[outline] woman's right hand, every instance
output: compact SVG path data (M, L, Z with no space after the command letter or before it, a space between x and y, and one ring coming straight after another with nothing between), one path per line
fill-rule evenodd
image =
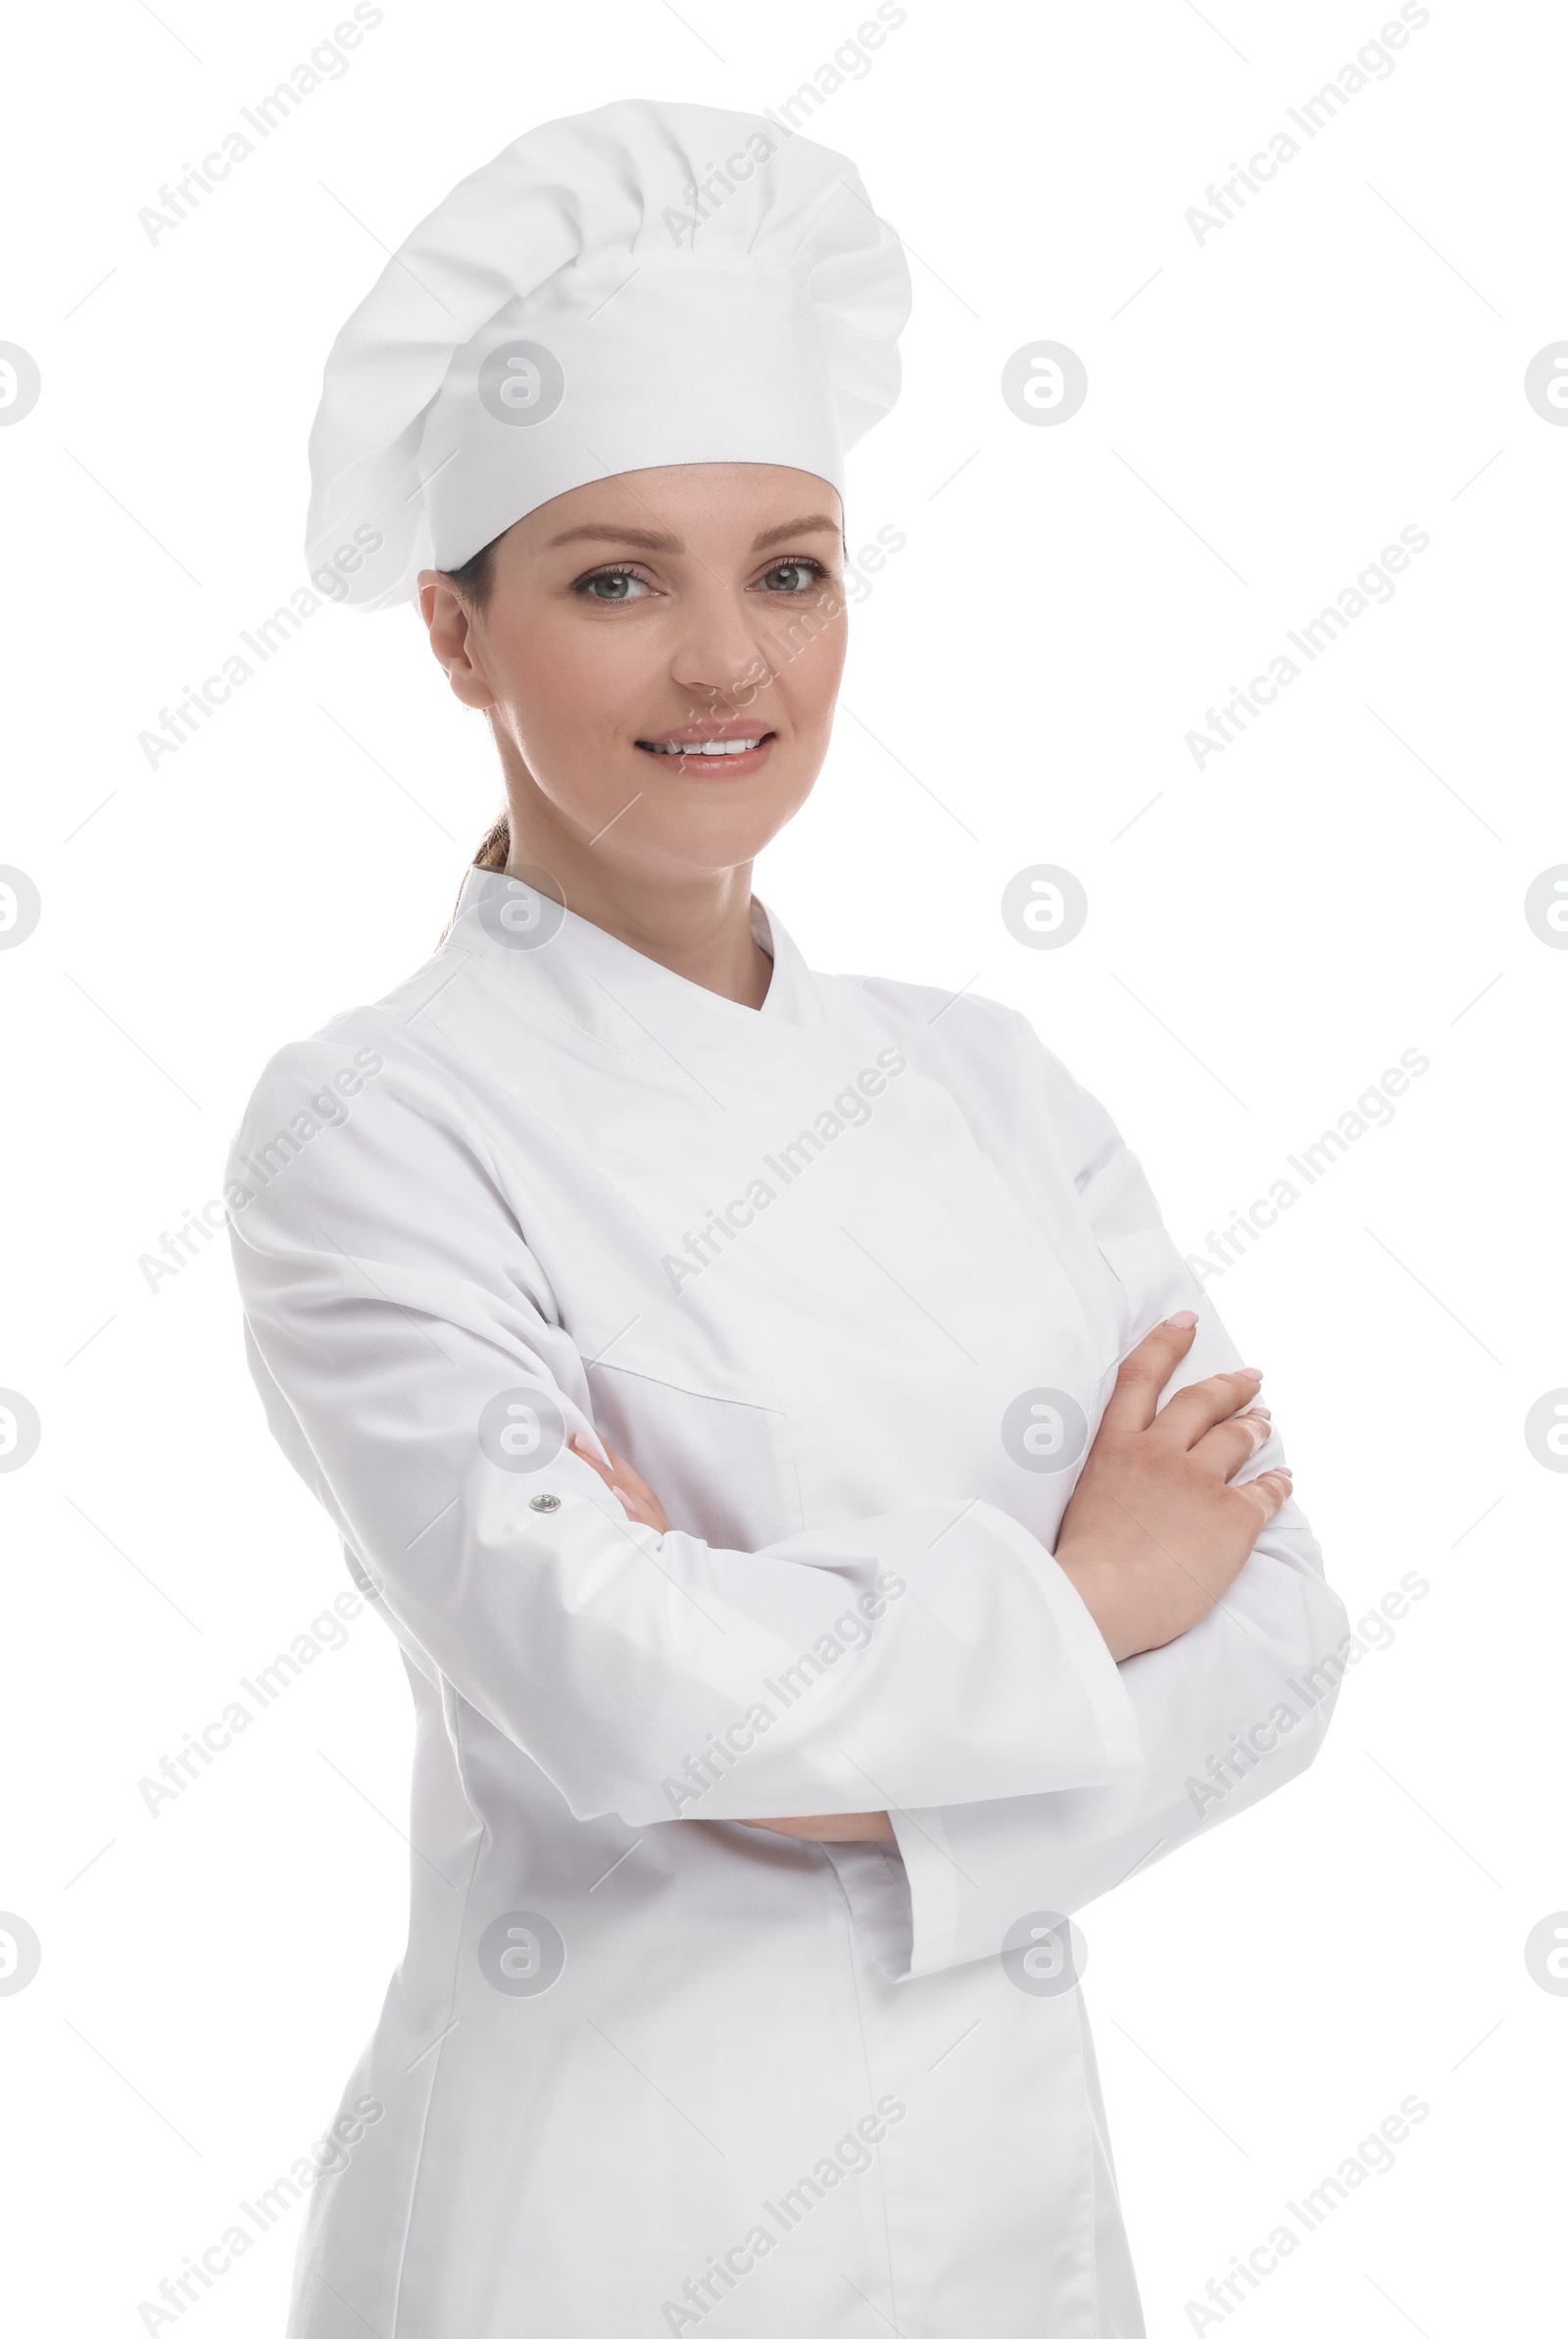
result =
M1116 1662L1177 1639L1210 1611L1240 1574L1263 1527L1291 1495L1291 1473L1283 1465L1239 1486L1229 1481L1266 1444L1272 1425L1265 1410L1252 1405L1262 1375L1252 1369L1217 1374L1186 1386L1156 1412L1159 1397L1192 1344L1198 1318L1189 1310L1154 1327L1125 1359L1064 1517L1054 1556L1084 1601Z

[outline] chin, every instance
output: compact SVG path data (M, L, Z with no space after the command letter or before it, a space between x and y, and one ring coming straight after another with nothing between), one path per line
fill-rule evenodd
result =
M666 866L711 874L752 863L784 823L780 821L755 827L748 825L680 823L641 837L635 841L635 856L638 861L660 860Z
M647 797L637 811L653 810L653 815L628 841L640 852L652 852L709 870L734 866L754 858L793 818L809 795L809 786L785 791L770 787L765 798L744 779L731 783L735 792L727 801L717 796L714 782L698 781L691 792L650 808Z

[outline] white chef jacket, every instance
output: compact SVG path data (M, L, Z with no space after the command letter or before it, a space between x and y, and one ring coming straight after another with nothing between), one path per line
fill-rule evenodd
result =
M451 934L409 981L274 1057L249 1105L227 1170L248 1353L277 1439L327 1511L401 1648L416 1708L409 1945L343 2100L356 2141L314 2193L297 2264L290 2339L629 2339L693 2330L726 2339L1127 2339L1143 2330L1065 1916L1303 1768L1321 1737L1344 1617L1300 1511L1287 1503L1218 1610L1172 1644L1116 1665L1050 1548L1120 1359L1159 1318L1194 1303L1201 1323L1179 1382L1239 1361L1166 1234L1136 1159L1020 1014L980 998L813 972L760 904L753 927L775 966L760 1012L697 986L497 872L469 871ZM663 1499L670 1531L639 1526L564 1439L579 1429L618 1447ZM799 1842L746 1828L744 1818L888 1809L898 1848Z

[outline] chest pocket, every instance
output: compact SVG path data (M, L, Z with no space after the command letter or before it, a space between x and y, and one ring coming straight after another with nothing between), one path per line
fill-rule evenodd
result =
M587 1373L597 1426L610 1443L633 1465L660 1496L672 1525L721 1547L748 1551L796 1533L805 1524L786 1414L776 1394L764 1380L717 1369L700 1375L671 1368L667 1358L645 1357L623 1340L613 1359L588 1365Z

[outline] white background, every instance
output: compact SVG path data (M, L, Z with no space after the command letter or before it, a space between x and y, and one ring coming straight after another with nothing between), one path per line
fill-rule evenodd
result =
M815 118L915 255L903 403L852 459L851 546L891 524L908 537L858 611L837 739L814 800L762 865L758 886L817 966L975 987L1025 1008L1143 1156L1180 1247L1195 1254L1408 1048L1431 1069L1209 1291L1256 1364L1352 1619L1415 1568L1431 1590L1348 1677L1324 1755L1302 1781L1086 1911L1089 1986L1127 2216L1154 2339L1413 2092L1431 2115L1227 2320L1271 2335L1539 2330L1556 2267L1565 2000L1526 1972L1525 1936L1568 1900L1560 1787L1563 1477L1530 1457L1523 1416L1568 1376L1560 1219L1563 954L1529 930L1525 887L1567 854L1560 710L1567 437L1525 401L1527 361L1568 331L1562 198L1565 25L1547 9L1431 0L1430 23L1243 211L1200 243L1183 216L1395 15L1378 0L1017 8L909 0L907 20ZM856 0L538 6L394 0L351 59L181 224L151 242L136 215L332 29L334 5L99 1L18 26L1 149L12 251L0 333L37 359L43 397L0 441L8 503L5 636L13 655L0 856L41 889L37 933L0 958L11 1135L0 1379L39 1409L41 1449L0 1484L6 1602L1 1898L43 1941L38 1978L0 2003L14 2327L116 2334L325 2128L403 1945L409 1701L392 1646L367 1617L156 1818L137 1787L344 1586L332 1533L270 1444L244 1360L223 1239L151 1290L138 1260L218 1190L224 1144L265 1059L426 957L500 793L486 731L449 699L410 614L318 613L192 740L150 768L137 737L301 582L306 439L327 343L394 246L454 182L534 123L628 95L775 106L856 30ZM1412 523L1431 547L1237 742L1197 769L1183 737ZM281 2330L296 2212L180 2321L245 2339ZM1036 862L1069 867L1089 891L1087 928L1064 950L1021 948L998 914L1006 879ZM1039 338L1078 351L1091 390L1069 423L1028 427L999 395L1004 360Z

